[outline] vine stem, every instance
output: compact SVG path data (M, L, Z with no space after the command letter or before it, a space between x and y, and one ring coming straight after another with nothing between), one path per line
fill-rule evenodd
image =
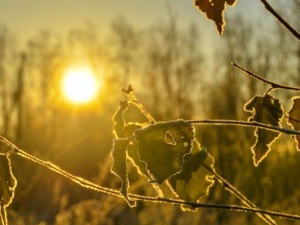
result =
M229 210L234 210L238 212L258 213L272 216L294 220L300 220L300 216L291 214L284 213L273 211L265 210L249 207L234 205L224 205L216 204L200 203L185 201L177 199L173 199L156 197L145 196L134 194L127 195L133 200L142 201L146 201L154 203L168 203L180 205L187 205L196 208L209 208ZM85 188L123 198L119 191L101 186L96 184L81 177L76 176L62 169L56 165L48 161L45 161L34 156L30 154L19 148L5 138L0 136L0 142L4 143L13 150L15 154L49 169L58 174Z
M268 0L260 0L263 5L265 6L266 10L270 12L280 23L281 24L294 36L299 40L300 40L300 33L297 31L286 21L275 11L267 1Z
M243 121L233 120L213 119L205 119L201 120L185 120L185 122L192 124L203 124L220 125L239 126L250 127L259 128L268 130L273 131L275 131L291 135L300 135L300 131L294 130L293 129L283 128L266 124L257 122L255 121Z
M272 88L277 89L282 89L296 91L300 91L300 87L296 87L281 85L273 82L269 80L265 79L258 75L244 68L243 68L237 64L233 62L232 61L232 65L236 67L242 71L246 74L251 77L267 84L271 85Z

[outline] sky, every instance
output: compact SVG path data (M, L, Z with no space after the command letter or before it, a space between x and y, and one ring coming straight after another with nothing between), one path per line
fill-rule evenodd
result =
M200 32L200 39L202 56L207 65L207 73L216 66L214 64L216 55L215 50L219 45L222 45L225 40L220 37L216 31L214 22L206 19L204 15L194 7L193 0L113 0L8 0L4 1L0 1L0 25L5 25L15 37L20 46L25 47L28 40L32 39L38 35L40 31L47 30L59 36L63 36L69 33L69 31L75 28L79 28L87 22L92 23L98 30L99 36L104 36L110 31L110 27L112 20L119 16L124 16L134 27L144 29L152 25L168 22L168 7L169 5L177 19L178 27L184 29L194 23ZM262 21L265 21L264 17L268 16L259 0L237 0L236 6L226 8L225 16L230 15L241 14L245 20L261 19L263 17Z
M5 25L23 41L37 34L40 30L45 29L61 34L67 33L70 29L78 27L85 22L91 22L97 26L101 31L106 32L109 28L110 22L116 17L120 15L125 16L134 26L143 28L159 22L168 20L167 11L167 4L169 4L176 15L179 26L184 27L192 22L198 25L200 28L205 30L209 38L218 36L214 29L214 25L212 21L207 21L203 15L194 7L193 0L189 1L185 0L119 0L53 0L9 0L0 2L0 24ZM247 17L255 14L259 8L263 8L259 1L247 0L239 0L234 8L227 8L228 13L239 12Z

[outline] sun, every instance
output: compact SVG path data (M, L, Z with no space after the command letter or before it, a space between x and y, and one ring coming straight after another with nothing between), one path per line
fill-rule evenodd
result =
M79 68L77 69L69 69L65 72L62 84L62 89L67 100L77 104L82 104L87 103L93 100L96 96L98 89L98 83L94 74L89 68Z

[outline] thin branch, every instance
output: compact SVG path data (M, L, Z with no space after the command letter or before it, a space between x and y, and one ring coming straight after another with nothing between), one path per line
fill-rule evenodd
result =
M211 208L218 209L235 210L238 212L247 212L258 213L267 215L281 218L285 218L293 220L300 220L300 216L291 214L277 212L275 211L264 210L253 208L243 206L233 205L210 204L206 203L198 203L179 200L173 199L161 198L157 197L155 198L151 198L151 201L149 198L149 201L153 202L164 203L181 204L188 205L194 208ZM142 199L134 195L128 195L131 197L135 200L141 200L145 201L145 199ZM139 196L143 198L145 196Z
M289 90L296 91L300 91L300 87L294 87L282 85L278 84L263 78L261 76L257 75L250 71L243 68L237 64L233 62L232 61L232 65L236 67L242 71L246 74L253 78L254 78L267 84L271 85L272 88Z
M238 212L245 212L258 213L278 217L285 218L293 220L300 220L300 216L272 211L235 205L227 205L211 204L190 202L176 199L172 199L155 197L143 196L135 194L129 194L128 196L133 200L146 201L154 203L170 203L180 205L186 205L190 206L194 208L209 208L230 210L234 210ZM116 190L100 186L83 178L74 175L64 170L52 163L47 161L42 160L24 151L17 147L12 143L3 137L0 136L0 142L4 143L9 147L18 155L22 157L40 165L47 168L60 175L61 175L85 188L123 198L123 196Z
M224 188L243 202L243 204L247 206L247 207L254 208L258 209L258 207L253 203L244 195L238 190L230 183L224 178L219 174L213 170L207 165L204 163L202 163L203 167L207 169L210 173L214 174L215 178L214 179L218 181ZM267 223L270 224L275 225L277 224L270 216L258 213L257 214L258 216Z
M9 147L18 155L33 162L38 164L51 170L71 180L76 183L85 188L91 189L95 191L101 192L117 196L120 195L119 191L108 188L103 187L99 185L93 183L80 177L79 177L67 172L56 165L48 161L45 161L34 156L17 147L12 143L3 137L0 137L0 141L5 144Z
M283 116L291 121L295 121L294 122L300 123L300 120L293 118L289 116L287 115L289 114L286 114Z
M134 104L145 116L148 120L149 122L153 124L157 122L155 120L152 116L145 108L137 99L133 94L133 89L131 85L130 84L127 90L123 89L121 90L130 98L130 102Z
M294 36L299 40L300 40L300 33L297 31L287 22L275 11L267 1L268 0L260 0L263 5L265 6L266 10L270 12L281 24L282 25Z
M286 128L283 128L266 124L261 123L254 121L251 122L247 121L230 120L216 119L205 119L201 120L186 120L185 122L192 124L204 124L219 125L238 126L251 127L265 129L267 130L280 132L291 135L300 135L300 131L295 130Z
M5 206L0 205L0 220L2 225L7 225L7 215L5 210L7 210L3 207Z

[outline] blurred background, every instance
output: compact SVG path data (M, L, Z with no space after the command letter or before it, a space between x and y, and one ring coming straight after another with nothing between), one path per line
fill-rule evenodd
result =
M194 8L192 1L175 0L169 1L116 0L64 1L11 0L0 3L0 132L19 147L40 158L55 163L70 172L104 186L118 189L120 180L110 173L112 160L110 154L113 139L111 119L121 100L125 97L121 90L131 84L138 99L158 121L177 119L229 119L246 120L249 115L243 111L243 104L256 95L262 95L268 87L246 76L230 65L232 61L264 77L286 85L300 86L300 44L267 13L259 1L239 0L234 8L227 8L225 32L222 37L218 36L213 21L207 21L203 15ZM12 160L13 170L18 182L14 200L8 210L9 224L230 224L263 224L257 215L212 209L200 209L196 213L182 212L178 206L140 202L136 208L130 209L124 200L84 189L44 168L13 155ZM273 150L258 168L254 168L250 148L254 142L253 129L228 127L198 126L197 135L200 142L215 158L217 171L259 207L265 209L300 214L300 163L300 156L291 137L284 135L273 145ZM271 4L298 30L300 29L300 0L281 1L269 0ZM216 183L209 196L201 201L209 203L232 204L243 204ZM138 176L134 168L130 167L131 192L149 195L155 194L146 179ZM281 100L287 112L291 107L291 103L288 99L296 93L277 91L272 93ZM76 96L78 86L72 86L72 77L84 77L81 84L92 82L92 87L82 90L80 97ZM142 117L130 108L126 115L132 122L143 121ZM278 224L297 224L292 221L278 220Z

